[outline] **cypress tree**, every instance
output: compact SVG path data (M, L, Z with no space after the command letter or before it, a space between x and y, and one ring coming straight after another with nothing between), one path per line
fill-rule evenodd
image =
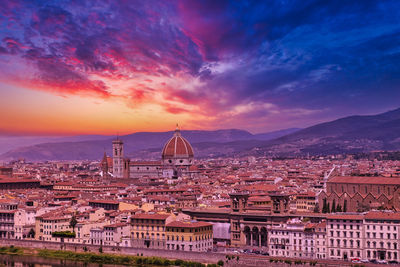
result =
M336 212L336 202L334 198L332 205L331 212L332 213Z
M338 203L336 210L338 212L342 212L342 208L340 204Z
M324 197L324 212L322 213L329 213L330 212L329 207L327 201L326 197L325 199Z

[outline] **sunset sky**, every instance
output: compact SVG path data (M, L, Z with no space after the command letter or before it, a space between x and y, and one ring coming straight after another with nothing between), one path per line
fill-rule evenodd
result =
M354 114L373 114L400 107L400 1L305 1L228 1L218 0L202 1L188 0L132 1L34 1L2 0L0 6L0 134L39 135L100 134L122 134L140 131L161 131L172 130L177 122L185 129L212 129L237 128L256 133L293 127L301 127Z

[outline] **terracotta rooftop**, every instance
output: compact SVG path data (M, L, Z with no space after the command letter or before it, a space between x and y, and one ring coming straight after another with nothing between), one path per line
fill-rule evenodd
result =
M206 222L199 222L181 221L174 221L166 225L168 227L172 227L187 228L194 228L205 227L212 226L213 224Z
M154 214L143 213L139 214L135 214L132 218L137 219L147 219L164 220L166 219L171 215L167 214Z
M125 223L117 223L113 224L103 226L105 227L112 228L115 228L127 226L127 224Z
M363 220L364 216L365 215L359 214L329 214L331 215L327 215L327 219L333 220L331 219L342 220Z
M372 212L368 212L365 216L365 219L378 220L400 220L400 213L383 212L375 211L370 211Z
M94 203L109 204L119 204L119 202L115 200L89 200L89 202Z
M137 166L144 166L142 165L149 166L153 166L151 165L157 166L161 165L161 161L133 161L135 162L130 162L130 165Z
M334 177L329 180L328 179L328 183L341 183L362 184L373 184L392 185L400 185L400 178L396 178L378 177L374 177L354 176L341 176L339 177Z
M0 183L20 183L35 182L39 183L41 181L33 179L26 178L28 179L0 179Z

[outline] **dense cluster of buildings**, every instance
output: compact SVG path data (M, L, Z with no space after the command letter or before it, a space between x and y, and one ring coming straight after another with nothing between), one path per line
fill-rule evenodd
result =
M272 159L249 157L241 158L195 159L193 148L177 129L162 149L159 161L134 161L124 156L123 141L118 138L112 142L113 154L109 158L105 153L100 161L28 163L22 160L11 162L6 166L0 168L0 237L12 239L33 239L50 242L58 242L105 246L134 247L189 251L209 251L221 248L249 249L273 256L320 259L358 259L400 261L400 162L387 160L354 159L350 157L323 157L316 159Z

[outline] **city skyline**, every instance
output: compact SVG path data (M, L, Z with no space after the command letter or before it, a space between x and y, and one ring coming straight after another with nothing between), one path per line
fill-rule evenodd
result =
M399 70L400 19L397 1L366 1L361 4L347 1L272 2L192 1L85 2L5 1L0 10L0 103L2 118L0 135L28 135L125 134L142 131L171 131L177 122L185 129L217 129L238 128L257 133L293 127L304 127L350 115L376 114L400 107Z

